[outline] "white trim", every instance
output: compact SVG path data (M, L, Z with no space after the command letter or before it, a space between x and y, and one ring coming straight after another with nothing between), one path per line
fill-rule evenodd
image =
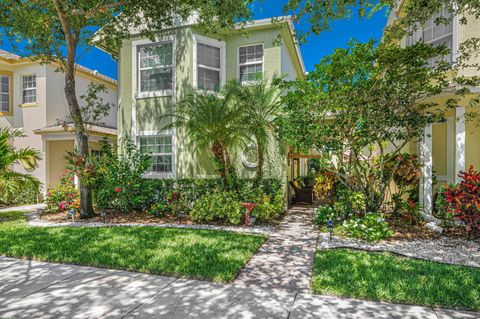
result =
M176 89L176 39L175 35L169 35L167 36L157 36L154 41L147 39L138 40L132 42L132 91L135 99L150 98L166 96L171 96L175 95ZM164 90L148 92L139 92L138 59L138 48L142 46L159 44L172 42L172 90Z
M458 14L453 17L452 22L452 53L451 51L452 56L452 60L455 61L458 59L460 54L459 49L460 46L459 41L459 18Z
M147 131L143 131L139 132L135 140L136 145L138 150L140 147L139 138L149 136L155 137L162 136L172 136L172 154L171 152L172 160L172 172L168 173L152 172L147 172L142 175L146 178L171 178L176 179L176 167L177 157L176 146L177 138L175 129L171 130L167 130Z
M253 43L251 44L238 46L236 51L237 55L237 60L236 58L237 66L237 81L242 84L253 84L257 82L259 81L249 81L241 82L240 75L240 70L241 66L246 66L251 65L262 64L262 79L266 78L265 77L265 47L264 43ZM240 64L240 48L253 46L257 46L258 45L262 45L263 54L262 57L262 61L248 62Z
M465 132L465 107L457 107L456 110L456 149L455 172L455 182L458 183L462 180L458 175L460 171L465 171L465 143L466 139Z
M193 34L193 87L198 90L198 85L197 54L197 44L200 43L213 46L220 48L220 60L221 58L220 65L220 85L223 86L226 84L226 42L196 34ZM217 69L205 66L205 68L215 70Z
M430 125L424 129L424 133L422 138L419 144L419 152L421 161L423 165L422 168L422 177L420 181L419 194L420 203L422 203L425 214L431 215L433 210L433 177L432 154L432 126Z
M21 75L21 98L22 104L37 103L38 91L38 87L37 76L34 72L33 74L25 74ZM24 100L25 96L24 95L25 91L32 91L35 90L35 101L31 101L27 102ZM24 85L25 84L24 81L26 77L30 77L30 76L35 78L35 87L25 88Z

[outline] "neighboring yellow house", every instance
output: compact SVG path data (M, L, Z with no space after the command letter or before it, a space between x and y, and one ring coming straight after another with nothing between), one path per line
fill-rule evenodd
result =
M28 173L38 178L44 185L44 191L48 186L57 184L65 169L64 153L74 150L75 141L72 123L64 126L58 124L66 121L69 111L64 92L64 73L56 72L57 66L53 64L42 65L29 59L24 58L0 49L0 127L7 127L13 129L22 129L27 137L15 139L14 143L17 148L31 147L40 151L42 158L37 169ZM116 142L117 112L117 85L116 81L97 72L81 66L77 66L76 85L78 98L85 93L89 83L93 81L104 84L108 90L102 97L105 102L113 103L115 107L110 110L109 116L102 120L102 125L88 125L90 144L93 149L98 148L100 139L106 137ZM24 168L17 164L13 169L25 173Z
M471 94L460 101L458 106L449 112L447 123L435 124L425 128L424 136L418 145L412 145L410 151L418 153L423 163L423 175L420 182L420 202L424 208L424 212L428 215L432 214L434 194L440 185L459 181L458 172L467 170L471 164L476 170L480 170L480 118L466 122L464 114L470 112L469 102L473 96L477 96L480 91L480 87L474 87ZM428 21L420 28L402 41L402 45L410 45L418 41L435 44L445 44L451 48L451 53L444 58L448 61L455 61L459 54L459 45L468 39L473 37L480 38L480 21L472 16L467 16L468 24L460 24L458 15L454 17L449 25L442 24L437 26L433 21L439 16L447 17L449 13L444 10ZM433 99L433 101L442 103L455 96L456 86L452 83L452 87ZM404 1L398 1L396 8L392 11L387 22L387 26L393 25L401 12ZM462 74L468 76L480 76L480 71L472 69L463 69ZM474 56L475 62L480 63L480 57ZM434 177L438 182L434 186Z

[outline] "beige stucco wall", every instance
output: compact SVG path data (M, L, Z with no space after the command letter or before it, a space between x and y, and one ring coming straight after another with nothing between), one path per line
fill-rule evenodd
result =
M37 178L44 184L44 188L53 181L58 181L56 174L63 171L64 165L55 166L58 159L64 157L57 153L64 151L64 146L67 142L72 144L69 150L73 150L73 135L68 137L63 134L59 138L63 140L59 142L60 149L57 151L53 149L57 144L49 144L51 139L57 138L50 135L46 138L36 134L32 131L48 126L56 125L58 121L67 119L68 108L64 92L64 75L60 72L55 72L56 67L51 65L41 65L37 63L20 63L10 64L0 61L0 73L3 69L13 73L13 113L8 116L0 116L0 127L8 127L14 129L22 129L26 137L15 139L14 143L17 148L31 147L40 151L42 159L38 163L38 168L29 173ZM37 101L34 105L22 106L23 84L22 76L36 74L37 88ZM114 107L107 118L101 121L107 126L116 127L117 121L117 98L115 85L107 85L108 92L102 95L105 102L113 103ZM76 75L76 85L78 98L85 93L88 83L95 79L80 75ZM14 169L21 172L26 173L21 165L15 165ZM50 153L54 155L53 159L48 158Z
M66 152L73 151L74 145L73 140L64 140L60 141L46 141L46 153L49 160L47 164L47 169L48 175L46 183L46 186L52 186L58 184L61 176L65 173L66 166L66 162L64 157Z

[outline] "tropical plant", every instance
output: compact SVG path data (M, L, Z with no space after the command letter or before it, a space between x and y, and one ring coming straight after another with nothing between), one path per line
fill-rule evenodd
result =
M24 137L22 130L11 130L7 128L0 128L0 204L10 204L21 191L26 188L32 188L36 189L38 194L40 185L40 181L31 175L18 172L12 170L12 166L16 164L21 165L28 170L33 170L38 166L38 162L41 158L39 151L29 147L20 149L16 149L13 143L13 139Z
M453 187L447 185L444 191L445 198L448 205L448 211L452 214L454 219L464 223L466 232L468 236L476 236L480 237L480 172L474 170L473 166L470 166L468 171L462 172L458 176L462 178L462 181Z
M189 139L189 142L195 151L203 151L210 149L225 186L229 184L230 178L235 178L235 169L232 164L230 150L235 147L246 141L244 129L238 103L234 98L234 92L228 88L223 88L220 92L210 93L193 90L188 91L185 97L174 108L172 105L172 111L163 116L171 120L170 124L166 124L166 128L170 128L175 127L184 128Z
M250 10L243 0L205 1L187 1L179 0L161 1L141 0L85 0L79 1L57 0L22 1L12 0L2 0L0 4L0 24L3 34L9 37L14 45L22 39L22 52L42 63L56 63L65 74L64 91L70 116L73 121L78 149L77 151L83 162L88 162L89 152L87 123L82 112L77 95L75 82L76 64L81 55L81 49L89 46L96 41L101 41L105 46L114 50L119 48L123 39L128 38L132 29L136 29L141 36L153 39L156 32L175 25L176 21L185 21L195 12L196 21L202 29L215 32L232 28L235 22L244 21L251 16ZM87 217L93 213L91 188L80 180L81 207L80 216Z
M242 122L245 126L246 131L251 134L257 147L257 151L258 163L256 173L256 178L259 182L263 178L264 170L265 156L267 152L267 148L275 135L277 118L282 114L283 110L281 99L282 90L278 84L278 79L274 78L270 83L265 79L249 85L244 85L234 82L229 84L235 92L241 106Z
M146 186L147 182L143 177L144 172L147 170L151 162L149 156L140 152L132 141L125 137L124 142L124 153L118 156L115 145L110 145L107 141L102 141L101 152L101 156L91 162L94 169L91 179L91 184L94 191L94 202L98 209L115 209L125 213L137 210L143 210L149 207L155 200L151 195Z
M74 181L74 175L72 171L66 170L64 174L60 177L60 183L47 189L46 198L45 197L46 211L49 212L57 212L66 211L71 209L75 209L79 202L79 194L78 190L75 186Z
M363 239L371 242L376 241L390 237L393 233L390 229L387 223L383 217L377 214L371 213L367 213L364 217L360 218L355 218L343 222L342 227L344 229L348 236L360 239Z
M281 118L281 136L296 148L306 151L312 149L320 153L336 156L335 166L326 169L335 175L336 180L350 190L363 193L365 199L366 211L377 212L382 209L388 191L394 178L392 172L397 172L404 161L395 161L393 169L390 162L398 157L409 143L419 141L424 134L424 128L431 124L444 122L450 106L454 105L468 90L458 90L456 97L444 102L433 102L427 98L436 96L449 86L452 80L457 83L465 83L466 79L456 73L462 66L456 62L452 64L441 61L433 68L429 63L429 59L444 55L450 51L445 47L435 47L421 42L404 48L397 45L383 42L377 45L372 41L365 43L352 41L348 48L337 49L334 53L326 57L307 76L307 80L299 79L286 84L290 90L283 97L287 110L285 116Z

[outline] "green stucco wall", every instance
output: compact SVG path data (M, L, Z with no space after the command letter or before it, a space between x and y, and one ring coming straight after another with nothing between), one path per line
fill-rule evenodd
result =
M161 116L170 110L175 101L181 100L187 89L193 86L193 34L203 34L201 30L188 27L184 27L160 34L163 35L175 35L175 45L176 66L175 75L175 96L136 99L132 86L132 67L133 42L142 39L137 37L124 41L119 56L119 69L120 93L118 121L119 138L126 136L131 137L133 120L132 115L132 105L135 104L136 115L135 120L137 133L143 131L158 131L162 129L165 123ZM280 33L285 33L279 26L250 31L248 35L238 32L222 36L210 36L211 38L226 41L226 80L234 80L238 78L238 66L237 61L238 47L244 45L264 43L264 75L270 79L276 74L281 75L282 47L273 43ZM215 175L212 156L208 150L195 152L187 136L181 129L177 129L176 136L176 178L193 177L207 177ZM284 178L286 173L286 154L277 141L272 137L268 153L265 171L267 177L273 177ZM241 149L237 149L232 156L235 160L239 175L243 177L254 175L255 169L248 169L242 165L240 155ZM285 52L292 52L292 48L282 51ZM119 140L119 145L123 144Z

